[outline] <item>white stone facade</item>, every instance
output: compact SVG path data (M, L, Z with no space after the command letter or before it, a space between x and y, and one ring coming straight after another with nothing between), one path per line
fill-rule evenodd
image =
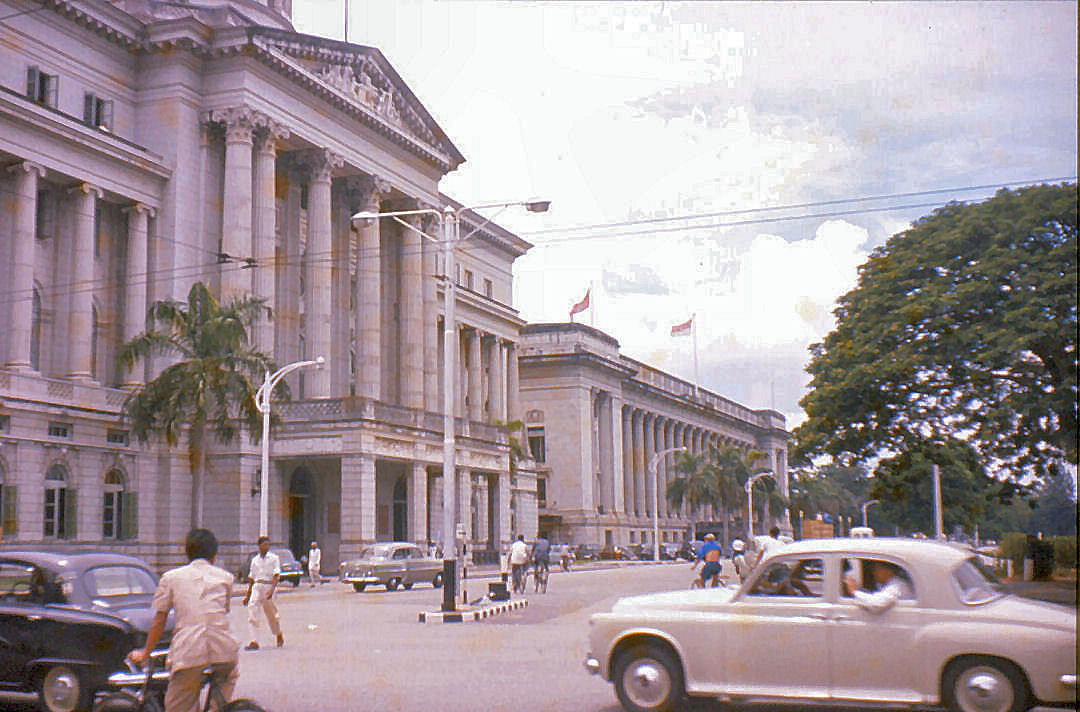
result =
M685 447L693 454L726 444L765 453L783 494L789 493L786 454L788 436L783 415L771 410L753 410L619 353L617 340L593 327L575 323L529 324L522 328L521 399L531 446L540 461L536 465L540 496L539 527L556 541L598 547L653 543L653 501L658 502L660 542L683 542L695 522L716 521L716 512L675 511L662 495L675 474L672 456L662 457L657 464L656 493L648 464L656 453L672 447Z
M192 479L186 446L132 443L121 416L124 397L167 365L160 358L123 373L114 358L121 344L144 329L148 305L159 299L185 299L191 284L204 280L222 300L249 294L264 298L274 315L254 328L253 342L281 363L324 355L327 368L294 373L289 380L294 402L279 406L270 473L271 537L299 554L318 538L326 571L368 542L398 538L427 543L441 534L443 274L438 245L390 218L354 227L348 219L355 211L461 207L437 190L440 178L465 160L378 50L295 33L286 2L233 0L195 5L138 0L52 2L23 14L19 2L0 1L0 118L0 282L6 285L0 307L9 328L0 331L0 502L3 546L107 547L144 556L160 567L178 560L191 519ZM519 418L516 377L520 319L511 304L511 264L530 244L489 222L457 254L458 384L459 499L473 551L494 551L510 538L509 444L504 422ZM223 541L222 562L231 566L253 547L258 525L259 450L245 438L212 448L203 520ZM438 239L438 223L410 218L409 223ZM463 235L483 221L465 210Z

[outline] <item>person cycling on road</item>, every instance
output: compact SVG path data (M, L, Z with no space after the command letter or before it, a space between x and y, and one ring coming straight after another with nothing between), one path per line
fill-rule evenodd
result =
M532 563L534 568L534 572L538 573L542 568L547 574L550 569L550 543L546 538L541 535L535 541L532 550Z
M519 591L523 585L522 581L525 573L525 568L528 563L528 547L524 540L524 535L519 535L517 539L511 546L509 556L509 561L512 571L512 579L514 590Z
M722 550L713 533L707 533L704 538L704 542L692 567L696 568L698 564L704 562L700 577L702 586L706 586L711 579L715 586L716 580L722 569L720 562Z

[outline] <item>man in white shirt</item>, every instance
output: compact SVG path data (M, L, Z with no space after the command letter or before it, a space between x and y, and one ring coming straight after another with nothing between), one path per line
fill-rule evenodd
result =
M176 612L176 628L169 648L170 678L165 697L165 712L196 712L205 668L211 665L226 700L230 699L238 677L237 666L239 643L231 633L228 619L230 594L233 582L233 575L213 565L219 544L211 531L204 529L193 529L187 536L185 550L190 564L167 572L161 578L151 604L154 615L144 648L132 652L129 657L137 664L145 662L160 639L165 627L170 609Z
M881 613L892 607L900 599L914 599L914 592L909 582L899 574L898 569L889 563L878 561L869 562L870 574L876 586L876 590L872 593L858 589L853 571L847 573L844 578L845 593L851 595L858 606L873 613Z
M529 557L529 550L523 535L519 534L518 539L511 545L509 559L512 572L512 579L515 590L519 590L519 586L523 586L522 580Z
M250 635L250 641L245 650L258 650L257 634L259 626L259 617L260 609L266 616L272 633L276 636L277 647L284 646L284 638L280 628L278 608L272 599L280 577L280 561L276 554L270 552L270 537L260 536L258 540L258 554L252 557L249 570L249 588L242 605L247 606Z
M309 577L312 588L322 583L321 570L321 550L318 545L317 541L312 541L310 549L308 553L308 563Z
M769 536L758 538L756 542L759 552L757 559L755 561L755 566L762 561L763 561L775 551L784 546L784 542L779 539L780 529L774 525L770 530Z

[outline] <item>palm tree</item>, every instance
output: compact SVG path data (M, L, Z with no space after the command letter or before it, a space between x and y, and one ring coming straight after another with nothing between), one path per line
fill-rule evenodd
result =
M717 488L717 504L721 510L724 536L725 542L729 542L729 523L730 513L740 507L745 499L744 484L753 473L755 465L764 456L756 451L749 451L729 445L725 445L717 449L712 449L711 456L714 466Z
M668 484L664 496L673 507L680 508L685 503L692 513L701 506L714 503L717 499L717 483L716 474L707 456L680 452L675 455L675 471L683 476L672 479ZM696 540L696 521L693 536Z
M196 464L195 527L202 524L208 431L212 431L222 443L232 441L240 427L246 426L250 437L256 442L261 436L261 416L255 405L254 394L265 373L276 369L270 357L251 347L248 342L248 328L265 313L264 299L241 298L222 306L201 281L191 287L186 302L163 300L154 303L147 314L151 327L121 347L118 357L123 368L129 372L139 360L156 354L178 358L153 380L130 394L125 404L125 412L139 441L145 443L153 433L163 436L170 447L176 446L185 428L189 431L189 452ZM277 394L287 398L288 392L281 382Z

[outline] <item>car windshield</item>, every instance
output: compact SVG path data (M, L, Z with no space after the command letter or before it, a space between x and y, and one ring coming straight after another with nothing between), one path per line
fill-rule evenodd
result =
M296 562L295 558L291 551L287 549L274 549L273 552L279 557L279 563L283 565L288 564L295 564Z
M984 564L976 557L971 557L959 565L954 571L952 576L962 601L968 604L978 604L988 602L1002 595L997 587L998 579L991 569Z
M391 556L393 552L393 547L389 545L373 545L375 546L370 546L363 550L360 559L370 560L385 559Z
M135 566L114 565L91 568L83 576L83 582L90 597L94 599L105 599L113 597L136 595L152 595L156 589L156 583L152 575L144 569Z

